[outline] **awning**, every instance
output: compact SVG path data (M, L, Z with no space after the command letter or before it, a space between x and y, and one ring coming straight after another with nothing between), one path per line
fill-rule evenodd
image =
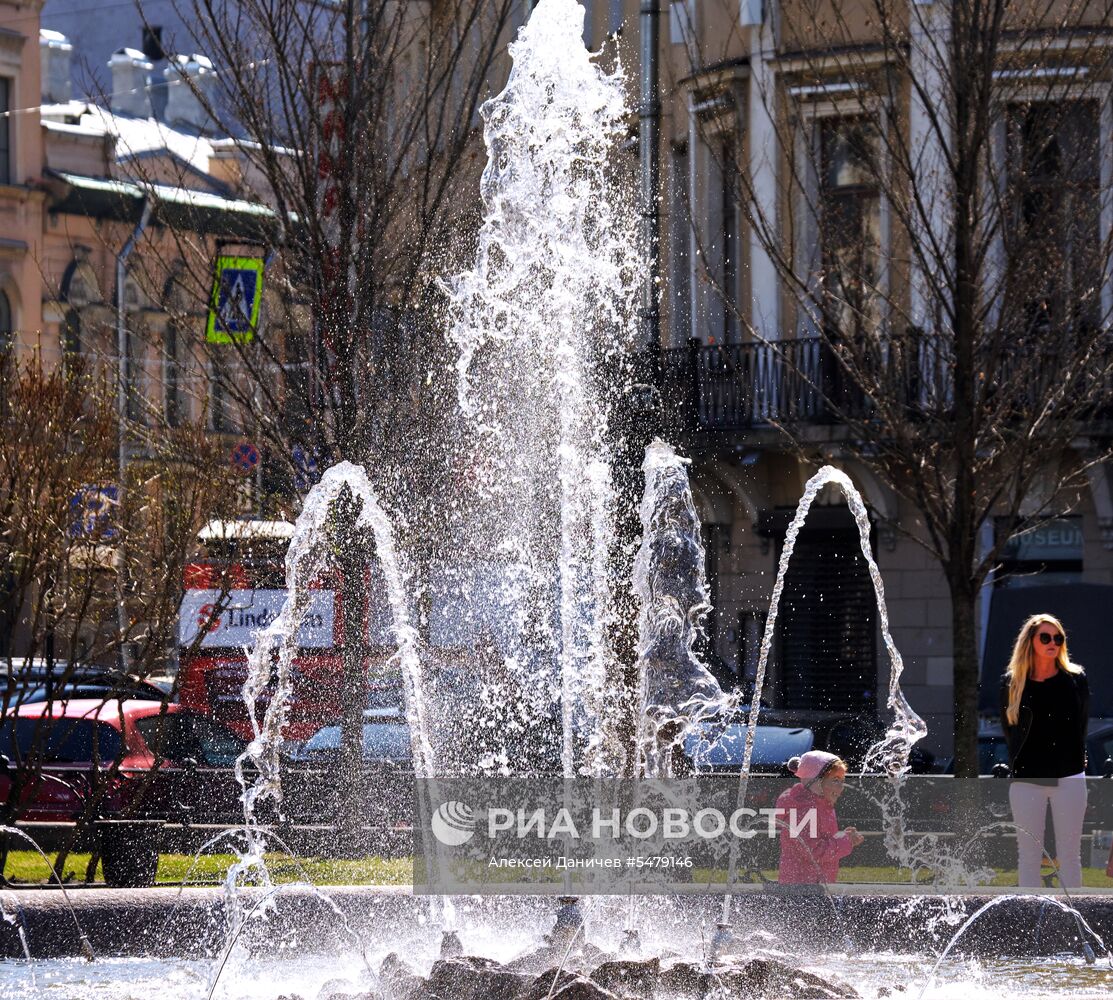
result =
M153 201L151 221L175 229L234 238L263 241L272 240L278 228L278 216L267 206L245 200L229 198L211 192L154 183L144 184L119 179L92 177L48 168L45 172L48 187L53 195L48 211L55 214L71 214L135 224L140 220L144 199Z

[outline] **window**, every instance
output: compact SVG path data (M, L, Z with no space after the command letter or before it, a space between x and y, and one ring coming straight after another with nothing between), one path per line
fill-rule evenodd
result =
M172 319L167 325L164 342L164 370L165 416L168 427L178 427L185 418L185 402L182 383L181 348L181 334L176 323Z
M147 25L142 28L142 42L141 46L144 56L152 62L159 62L166 58L162 44L162 27Z
M818 218L821 261L820 285L825 319L831 329L845 335L876 330L879 322L879 297L875 294L880 270L881 229L880 198L876 177L877 139L873 126L865 118L829 117L818 122L819 164Z
M514 11L514 22L516 26L524 25L528 20L533 10L536 6L538 0L521 0Z
M1014 206L1008 234L1010 268L1014 287L1023 289L1022 317L1027 331L1081 326L1083 330L1094 331L1100 324L1100 214L1099 109L1096 101L1035 102L1011 108L1007 120L1008 203Z
M293 440L304 442L312 439L312 427L311 362L307 339L299 333L287 333L285 340L285 362L283 369L285 396L284 415L286 429Z
M87 720L16 718L0 723L0 751L17 763L37 754L46 763L86 763L94 761L112 762L122 750L121 733L109 724Z
M621 30L623 22L623 0L610 0L609 30L612 34Z
M706 576L711 609L705 617L701 633L697 638L697 649L724 691L733 689L737 685L738 679L735 664L728 663L720 653L720 641L728 630L722 629L722 587L721 576L723 555L728 554L730 547L730 529L728 525L717 523L706 523L701 528L701 541L704 547Z
M234 409L234 403L229 392L231 373L231 367L214 352L210 367L210 382L209 389L211 429L216 432L233 433L237 431Z
M10 184L12 180L11 147L11 120L8 114L11 110L11 96L12 90L10 78L0 77L0 184Z
M736 343L739 339L738 302L739 250L739 221L736 200L735 179L737 166L736 161L736 144L733 134L728 133L721 143L720 189L721 207L720 217L721 221L720 241L722 293L724 297L721 336L721 343Z
M691 335L691 265L689 249L692 224L687 188L689 177L688 146L674 146L670 176L669 249L669 276L670 314L673 346L683 346Z
M670 42L674 44L683 44L692 42L694 38L694 0L671 0L669 8Z
M143 401L139 383L140 379L141 365L136 357L135 336L130 328L126 333L124 357L120 359L120 363L123 367L123 380L126 387L126 408L127 418L132 421L141 421L144 416Z
M193 759L203 766L216 767L232 767L244 749L244 744L238 737L202 716L187 712L148 716L137 720L135 726L151 752L173 762L180 763L187 759Z
M6 352L13 346L13 321L10 301L5 293L0 290L0 353Z
M80 313L75 309L67 309L63 318L61 333L62 349L66 357L76 357L82 353L82 327Z

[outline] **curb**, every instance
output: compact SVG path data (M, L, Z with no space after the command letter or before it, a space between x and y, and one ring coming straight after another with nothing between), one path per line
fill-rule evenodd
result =
M980 955L1044 955L1080 951L1084 935L1077 920L1055 903L1063 896L933 896L749 892L732 898L732 926L739 935L756 929L809 942L817 951L839 949L938 952L970 916L987 907L956 943L955 953ZM73 916L62 893L55 890L1 891L0 907L8 919L0 922L0 958L24 958L19 929L23 930L32 958L58 958L82 955L75 917L97 955L200 958L217 954L224 945L227 924L222 887L132 889L70 889ZM327 952L379 944L403 951L408 941L428 943L439 922L440 897L415 896L409 887L334 887L317 892L298 885L278 889L269 919L247 923L244 945L261 954L292 943L306 951ZM722 895L688 893L676 896L634 897L636 919L658 931L673 924L675 936L709 939L721 914ZM541 935L551 928L557 901L543 896L451 897L460 926L534 926ZM606 934L621 924L631 906L629 896L583 897L589 933ZM1113 944L1113 895L1072 896L1081 917L1100 938ZM241 894L247 908L261 902L262 892L252 889Z

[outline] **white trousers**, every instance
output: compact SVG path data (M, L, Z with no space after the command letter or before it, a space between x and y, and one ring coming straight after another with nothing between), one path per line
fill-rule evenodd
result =
M1081 773L1059 779L1057 783L1039 784L1014 779L1009 790L1010 804L1017 829L1018 885L1022 887L1041 887L1040 873L1048 805L1051 809L1062 886L1068 888L1081 887L1081 841L1087 798L1085 775Z

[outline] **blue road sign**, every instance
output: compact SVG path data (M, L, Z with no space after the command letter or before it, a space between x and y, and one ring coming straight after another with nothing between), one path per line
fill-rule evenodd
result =
M294 484L296 489L303 491L307 490L319 480L317 458L312 452L300 445L295 445L291 451L292 460L295 467Z
M70 500L71 519L70 531L71 537L91 536L95 535L104 540L110 540L116 538L117 530L110 525L118 504L118 493L116 485L85 485Z
M217 259L216 270L211 296L206 338L209 343L243 343L251 340L257 327L261 299L264 262L261 258L222 256Z

